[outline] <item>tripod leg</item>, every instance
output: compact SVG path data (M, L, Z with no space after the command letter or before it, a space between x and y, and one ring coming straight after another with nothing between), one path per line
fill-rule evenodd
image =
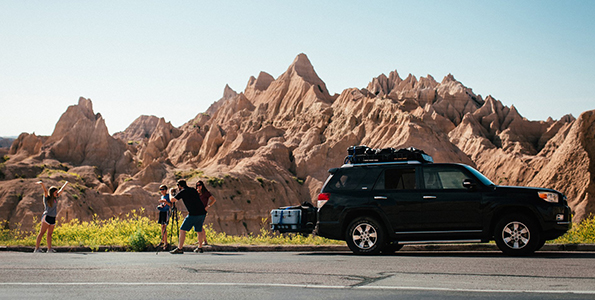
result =
M170 228L169 243L171 246L174 230L174 225L175 215L177 211L178 210L174 207L175 208L171 209L169 219Z
M174 244L173 243L172 240L174 235L179 236L178 217L178 211L176 207L174 207L171 212L170 219L171 217L170 228L170 245Z
M179 238L180 231L179 224L179 212L176 208L175 223L176 236L178 237L178 240ZM179 243L179 239L178 241Z

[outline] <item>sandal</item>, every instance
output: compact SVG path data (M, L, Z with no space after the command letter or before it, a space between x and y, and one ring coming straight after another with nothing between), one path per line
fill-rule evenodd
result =
M184 252L183 250L179 248L175 248L175 249L169 252L172 254L183 254Z

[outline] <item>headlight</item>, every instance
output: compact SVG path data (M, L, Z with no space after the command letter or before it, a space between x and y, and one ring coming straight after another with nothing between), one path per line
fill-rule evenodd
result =
M548 202L557 203L558 203L558 195L557 193L547 192L538 192L538 197Z

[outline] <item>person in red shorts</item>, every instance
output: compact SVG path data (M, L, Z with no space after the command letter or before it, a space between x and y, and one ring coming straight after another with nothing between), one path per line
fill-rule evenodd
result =
M196 190L198 191L201 200L207 212L210 207L217 201L208 190L205 185L201 180L196 183ZM206 233L203 228L198 234L198 239L199 247L194 251L202 253L203 251L201 247L208 244L206 238Z

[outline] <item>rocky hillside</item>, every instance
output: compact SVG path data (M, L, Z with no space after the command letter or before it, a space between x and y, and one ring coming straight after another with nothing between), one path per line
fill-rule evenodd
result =
M13 138L8 138L0 137L0 148L10 148L10 147L12 143L15 139Z
M8 154L10 147L15 139L13 138L6 138L0 137L0 157L3 157ZM0 160L1 163L4 160Z
M206 218L215 229L235 234L258 231L272 208L314 200L328 174L327 170L342 164L348 145L364 144L375 148L412 146L424 150L438 162L460 162L474 166L498 184L550 187L566 193L577 222L595 211L595 111L585 112L577 119L569 115L559 120L528 121L513 106L509 108L493 97L477 95L449 74L439 82L430 76L417 78L410 74L403 80L396 71L373 78L366 88L348 88L340 94L330 95L324 82L318 76L306 55L300 54L283 74L276 78L264 72L250 78L244 91L239 93L226 86L222 98L178 129L162 118L142 115L124 131L110 136L101 115L93 112L91 100L83 98L64 113L51 136L45 137L24 133L13 143L6 162L0 169L0 220L7 220L10 227L32 228L34 218L41 215L42 207L39 187L33 183L40 178L57 185L66 180L73 182L60 205L58 218L73 219L107 218L128 213L133 209L144 208L146 214L154 215L159 184L173 185L178 178L186 178L191 184L203 179L218 201Z

